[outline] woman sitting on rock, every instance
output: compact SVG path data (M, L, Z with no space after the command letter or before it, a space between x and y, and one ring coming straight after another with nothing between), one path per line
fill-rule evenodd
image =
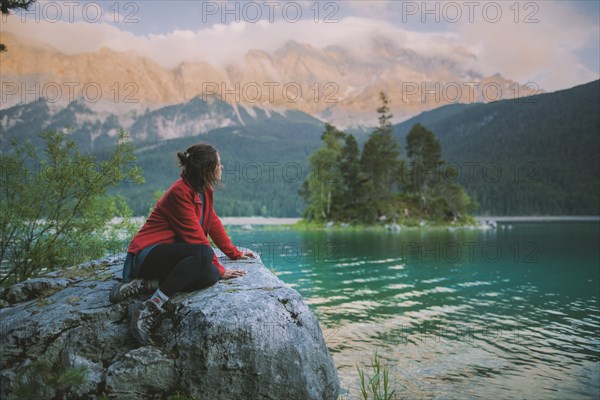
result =
M177 152L182 170L181 177L167 191L157 203L142 228L134 237L128 247L128 252L123 271L123 282L115 286L110 293L110 301L115 303L132 296L144 290L156 290L150 298L133 309L130 326L133 335L143 344L151 343L150 334L162 309L163 304L177 292L198 290L213 285L220 279L228 279L244 276L245 270L226 270L219 262L210 245L207 236L231 259L246 259L257 256L252 250L241 251L234 246L229 238L213 208L213 186L221 179L222 167L217 150L210 145L201 143L192 146L185 152Z

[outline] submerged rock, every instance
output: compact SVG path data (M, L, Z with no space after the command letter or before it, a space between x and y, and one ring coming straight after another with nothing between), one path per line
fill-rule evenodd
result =
M119 277L124 254L100 262L86 264L84 273L73 274L67 271L32 283L41 290L23 290L33 282L3 291L0 296L11 305L0 309L0 399L30 398L47 399L58 397L67 399L86 398L103 395L113 398L139 399L164 398L178 392L192 397L218 399L337 399L340 382L317 320L305 303L299 293L273 275L258 259L230 261L225 257L221 259L226 268L239 268L249 270L245 276L230 280L223 280L206 289L174 296L168 304L167 311L154 337L156 346L141 346L129 332L128 306L149 295L114 305L108 301L109 292ZM50 294L41 298L37 293Z
M384 228L392 232L400 232L401 230L401 226L395 223L391 223L393 224L388 224L384 225Z

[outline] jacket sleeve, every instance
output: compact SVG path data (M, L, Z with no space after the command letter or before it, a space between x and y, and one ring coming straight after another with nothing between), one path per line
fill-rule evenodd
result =
M162 210L172 228L179 239L186 243L197 244L201 244L211 246L200 224L195 211L195 206L192 199L186 191L178 190L172 190L165 196ZM218 261L216 254L213 258L213 262L219 270L221 276L223 276L225 269Z
M238 259L242 257L242 253L237 247L233 245L220 220L215 212L213 207L211 210L211 222L209 235L218 248L231 259Z

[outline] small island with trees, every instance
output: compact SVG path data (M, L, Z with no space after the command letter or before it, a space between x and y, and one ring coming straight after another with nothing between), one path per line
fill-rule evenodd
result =
M397 229L401 226L454 226L477 225L476 221L469 213L479 208L477 202L471 199L457 180L457 171L451 166L445 166L439 141L432 132L419 123L413 126L406 139L406 159L401 159L401 148L394 136L387 96L381 91L380 96L382 104L378 109L379 126L370 134L361 151L356 138L327 123L321 137L323 145L309 156L310 172L299 192L307 204L304 214L304 223L311 224L327 222L329 226L338 223L345 227L352 225L375 226L384 224L391 229Z

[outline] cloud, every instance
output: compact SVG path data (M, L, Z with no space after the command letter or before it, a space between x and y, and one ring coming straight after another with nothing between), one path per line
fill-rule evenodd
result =
M394 26L384 21L354 17L347 17L334 24L315 23L311 20L303 20L296 23L290 23L285 21L249 23L245 22L225 24L216 24L206 28L197 30L175 30L166 34L153 34L137 36L107 23L90 24L83 22L67 23L63 22L51 23L42 21L38 23L22 23L17 19L10 19L3 25L3 29L30 40L43 41L65 54L73 54L96 51L103 47L110 48L117 51L134 51L157 62L166 67L174 67L185 61L206 61L222 67L230 63L240 61L248 50L259 49L269 52L275 51L291 40L310 44L317 48L324 48L331 45L347 47L357 54L368 55L374 37L386 37L404 47L429 54L446 52L448 56L452 56L452 42L459 43L455 34L435 33L414 33Z
M514 12L508 9L509 4L505 4L503 11L507 17L493 23L480 18L473 23L456 25L453 29L468 47L474 49L478 59L476 68L488 75L498 72L521 83L534 82L543 88L551 90L568 87L593 80L598 78L598 71L593 71L584 65L577 53L581 49L588 47L595 48L597 58L599 32L598 21L577 12L573 6L567 2L540 2L537 9L533 8L526 10L522 9L517 22ZM524 22L528 16L531 23Z
M542 88L552 90L568 87L598 78L598 71L590 69L581 57L582 49L592 49L597 59L599 30L598 23L593 16L586 16L568 2L536 2L539 8L533 16L538 23L523 23L524 18L531 15L521 2L518 24L509 8L514 2L503 3L503 18L494 23L476 12L474 21L469 21L466 15L457 23L448 22L450 15L424 15L426 22L422 23L423 15L405 15L407 24L399 23L399 6L394 1L360 2L345 2L337 23L315 23L311 17L294 23L283 20L218 24L195 29L175 29L163 34L135 34L110 23L109 18L94 24L79 20L74 22L23 22L16 16L10 16L1 28L30 40L43 41L66 54L93 52L105 47L118 51L132 51L149 58L168 68L174 67L185 61L205 61L219 67L241 62L248 49L259 49L272 53L292 39L321 49L331 45L343 46L368 60L371 55L373 37L385 38L403 48L411 49L424 56L437 56L452 60L464 70L473 70L488 76L497 73L521 83L534 81ZM416 23L421 24L418 30L408 30ZM427 22L436 18L441 22L433 24ZM356 17L353 13L369 16Z

